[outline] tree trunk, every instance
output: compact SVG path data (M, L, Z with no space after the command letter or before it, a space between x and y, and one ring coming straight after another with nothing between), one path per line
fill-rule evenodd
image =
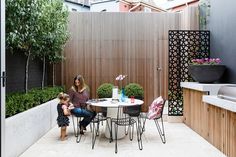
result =
M43 61L43 72L42 81L41 88L44 89L45 75L45 67L46 61L45 56L44 54Z
M28 83L29 69L29 64L31 52L29 50L26 62L25 73L25 93L29 92L28 91Z
M53 87L55 87L55 64L53 62L52 67L52 74L53 72L52 77L53 77L52 79L53 83L52 81L53 84Z

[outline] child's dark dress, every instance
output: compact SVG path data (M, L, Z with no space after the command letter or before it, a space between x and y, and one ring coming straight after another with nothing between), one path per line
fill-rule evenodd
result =
M57 119L57 123L59 127L68 126L69 126L69 120L68 116L64 115L63 108L61 107L65 104L58 104L57 107L58 116Z

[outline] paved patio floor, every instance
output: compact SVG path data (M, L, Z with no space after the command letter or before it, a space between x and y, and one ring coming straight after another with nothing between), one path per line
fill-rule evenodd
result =
M37 142L33 145L25 152L20 157L85 157L109 157L113 156L118 157L181 157L225 157L222 153L193 131L184 124L182 123L164 123L166 132L166 137L167 141L166 144L162 144L158 133L155 126L154 122L148 120L146 124L146 130L143 136L143 150L139 150L136 138L132 141L129 140L128 136L118 141L118 152L119 153L115 154L114 149L114 142L110 143L104 134L105 126L101 129L101 133L96 142L94 150L91 149L91 132L88 130L82 138L80 143L76 143L73 134L73 130L72 126L73 125L69 126L68 134L69 138L65 141L59 141L59 129L60 128L56 127L51 130Z

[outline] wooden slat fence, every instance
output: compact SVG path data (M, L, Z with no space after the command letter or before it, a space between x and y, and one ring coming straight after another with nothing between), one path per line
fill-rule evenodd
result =
M197 8L189 8L190 10L188 10L183 13L116 13L100 12L96 13L92 12L83 13L75 12L71 12L69 18L69 30L71 34L70 38L66 46L64 51L66 59L62 65L62 82L68 90L73 83L73 78L78 74L82 74L90 88L91 92L91 98L96 98L96 89L103 83L108 82L117 85L119 84L115 81L115 77L120 74L125 74L129 76L122 82L123 86L124 86L132 82L138 83L144 88L145 96L143 110L147 110L148 105L152 102L153 99L161 95L166 99L168 95L168 30L172 30L186 28L190 28L198 24ZM187 22L183 19L191 19L195 24ZM188 12L189 16L186 16L186 12ZM161 70L156 70L159 66Z

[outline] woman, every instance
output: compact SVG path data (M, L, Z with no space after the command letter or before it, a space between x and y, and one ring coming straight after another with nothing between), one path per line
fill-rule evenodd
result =
M74 84L70 89L68 92L68 93L73 104L75 108L71 110L71 113L78 117L84 117L82 121L80 123L80 134L84 134L84 132L82 131L86 130L86 126L91 122L96 115L96 114L97 113L87 109L87 107L86 100L87 102L89 98L89 94L88 89L84 82L84 78L80 75L77 75L74 79Z

